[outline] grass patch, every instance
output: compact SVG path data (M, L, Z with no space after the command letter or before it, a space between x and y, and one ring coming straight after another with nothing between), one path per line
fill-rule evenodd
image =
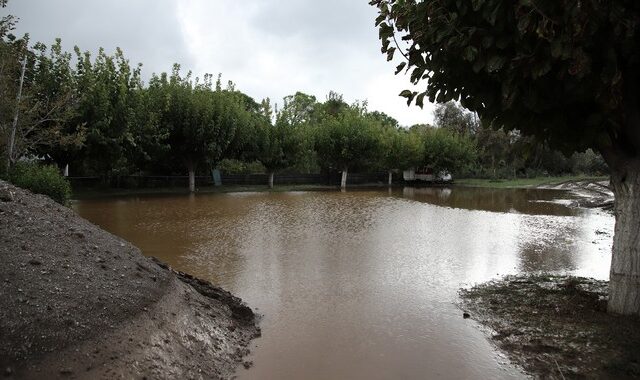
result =
M640 318L615 316L606 313L607 282L584 278L555 276L509 276L502 280L487 283L460 291L461 307L473 318L492 331L491 339L500 349L504 350L513 362L518 364L537 378L639 378L640 372Z

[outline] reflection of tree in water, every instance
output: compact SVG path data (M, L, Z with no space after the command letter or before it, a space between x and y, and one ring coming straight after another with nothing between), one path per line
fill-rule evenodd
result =
M576 218L564 218L540 216L529 216L521 218L518 235L520 263L519 270L525 272L573 271L578 267L578 261L576 245L576 239L580 232L581 228L575 224Z
M447 207L498 212L514 212L535 215L556 215L567 216L574 215L578 212L562 204L550 202L554 200L566 198L568 193L544 189L501 189L461 187L448 188L444 187L405 187L402 192L402 197L421 202Z

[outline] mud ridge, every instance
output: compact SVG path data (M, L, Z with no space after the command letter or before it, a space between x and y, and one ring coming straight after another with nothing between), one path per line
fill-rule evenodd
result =
M174 270L156 260L144 257L138 248L79 217L71 209L57 204L45 196L33 194L0 180L0 342L0 375L10 378L170 378L230 378L240 364L251 365L244 361L251 340L260 335L256 314L237 297L204 281Z

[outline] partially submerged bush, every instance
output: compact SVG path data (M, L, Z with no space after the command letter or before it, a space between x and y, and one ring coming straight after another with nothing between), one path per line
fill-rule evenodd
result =
M60 204L67 204L71 195L71 188L69 182L63 177L55 166L49 165L38 165L37 163L23 162L17 162L11 169L9 175L10 181L15 185L29 190L35 193L47 195Z

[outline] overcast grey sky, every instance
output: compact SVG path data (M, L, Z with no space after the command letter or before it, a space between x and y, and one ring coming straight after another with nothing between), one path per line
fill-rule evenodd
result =
M95 52L99 46L111 53L119 46L132 63L142 62L144 76L148 77L153 72L169 71L175 61L200 76L204 73L223 73L223 80L233 80L239 89L258 100L268 97L280 104L284 96L300 91L314 95L322 101L331 89L343 94L346 101L368 100L370 110L382 111L396 118L404 125L431 122L433 118L433 105L427 104L423 110L415 106L407 107L405 101L397 96L402 89L410 88L408 76L394 76L396 62L387 62L381 52L374 21L377 11L364 0L62 0L9 0L9 6L3 11L20 17L17 34L30 33L32 40L50 44L57 37L62 38L64 47L70 51L74 45Z

